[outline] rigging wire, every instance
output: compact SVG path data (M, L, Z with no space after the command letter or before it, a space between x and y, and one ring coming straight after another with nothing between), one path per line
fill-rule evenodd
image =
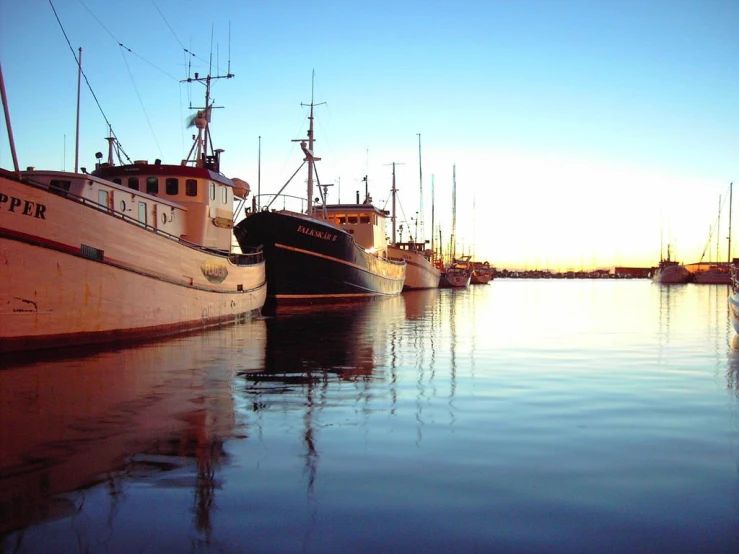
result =
M63 26L53 3L52 0L49 0L50 5L71 52L78 66L88 88L110 131L112 136L116 139L118 146L119 156L121 152L130 163L132 161L125 152L117 137L112 131L112 127L92 87L86 74L82 68L79 60L72 46L66 31Z

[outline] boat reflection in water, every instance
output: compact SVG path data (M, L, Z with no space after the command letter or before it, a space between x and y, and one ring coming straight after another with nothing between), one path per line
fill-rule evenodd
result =
M90 354L70 350L51 358L0 363L0 535L50 520L71 518L74 540L95 550L101 530L112 533L116 513L139 478L146 478L150 487L194 491L192 525L200 534L210 532L210 513L216 488L216 470L224 458L223 442L247 431L239 428L231 391L234 374L242 369L262 369L267 327L262 319L242 324L119 350L103 350ZM17 551L28 547L24 542L24 530L7 539ZM69 545L50 544L42 537L45 548L63 552ZM125 532L128 542L137 534ZM108 519L100 523L101 511ZM98 498L107 489L108 498Z

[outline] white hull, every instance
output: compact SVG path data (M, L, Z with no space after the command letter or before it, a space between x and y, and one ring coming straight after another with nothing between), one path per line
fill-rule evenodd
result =
M405 260L406 264L406 269L404 285L404 289L419 289L438 288L441 276L441 271L433 263L420 253L399 248L392 246L388 246L388 256L394 260Z
M729 297L728 300L730 315L731 322L734 329L735 333L739 334L739 295L737 292L733 292Z
M229 256L192 247L93 205L81 203L0 175L0 197L17 198L22 203L11 211L9 201L0 205L0 323L0 351L18 350L157 336L234 321L259 311L267 298L264 262L237 266ZM24 213L23 206L44 206L43 217L34 217L34 212Z

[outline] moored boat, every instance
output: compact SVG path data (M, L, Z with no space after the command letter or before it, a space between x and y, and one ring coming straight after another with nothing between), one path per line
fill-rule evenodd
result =
M668 243L667 250L667 257L661 259L658 266L652 276L652 280L657 283L664 284L682 284L691 282L693 278L693 274L683 265L679 262L671 259L671 248Z
M700 284L715 284L728 285L732 282L730 270L728 266L721 264L711 264L708 269L701 269L693 272L693 282Z
M440 283L441 271L434 262L433 250L426 248L426 242L419 242L412 240L405 242L396 242L396 211L395 207L397 190L396 185L395 164L393 164L392 181L392 197L393 201L392 222L392 232L391 243L388 247L388 256L391 260L402 261L406 262L406 270L404 284L404 290L438 288Z
M486 260L485 262L471 262L472 267L471 284L486 284L494 278L494 270Z
M299 140L308 166L307 192L305 213L285 209L269 210L271 203L259 211L253 201L253 211L236 225L234 231L237 241L242 248L252 248L263 245L267 268L267 306L271 309L286 305L351 301L399 294L403 288L407 263L389 259L385 225L388 213L374 206L368 194L363 203L341 204L315 206L312 201L316 158L314 154L313 114L314 104L311 100L308 138ZM318 181L319 192L325 197Z
M734 258L731 263L730 267L731 285L731 290L728 299L730 318L733 327L736 333L739 334L739 258Z
M219 151L209 152L208 116L198 119L198 153L193 166L137 163L115 167L112 160L113 140L109 140L110 150L108 163L100 163L92 174L81 172L18 170L10 124L7 120L15 171L0 170L0 283L0 351L14 351L136 339L145 339L237 321L260 312L266 296L265 264L260 248L251 248L240 253L230 252L234 196L246 196L248 188L243 182L229 180L219 172ZM7 105L0 69L0 85L7 114ZM206 91L206 111L210 102ZM209 85L210 77L200 80Z

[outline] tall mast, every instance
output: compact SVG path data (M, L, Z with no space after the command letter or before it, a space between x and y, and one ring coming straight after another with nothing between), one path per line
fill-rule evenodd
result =
M432 173L432 179L431 190L432 194L431 215L431 229L432 227L431 236L431 251L435 253L434 246L434 235L435 215L434 211L435 201L435 177Z
M720 258L720 227L721 205L721 195L719 195L719 207L717 220L716 235L716 242L717 240L716 249L716 262L719 262Z
M305 139L294 139L293 142L300 142L301 148L305 155L305 160L308 164L307 195L307 200L306 215L313 215L313 177L315 169L314 161L320 161L321 158L314 157L314 149L314 107L325 103L314 104L314 85L315 71L312 71L311 99L309 117L309 125L307 146ZM300 104L304 106L307 104Z
M393 161L392 166L392 245L396 244L396 186L395 165L397 165Z
M453 187L452 210L452 231L450 252L451 256L452 264L456 256L456 165L453 165Z
M74 170L75 174L78 172L79 158L79 137L80 115L80 105L81 83L81 76L82 72L81 65L82 52L82 48L80 46L79 50L78 63L78 77L77 100L76 129L75 161Z
M209 127L212 109L221 108L211 104L210 91L211 81L224 78L229 79L235 76L229 72L225 75L200 77L197 71L193 77L189 77L181 82L190 83L194 81L204 84L206 88L205 97L205 105L201 108L189 107L198 111L191 119L190 126L195 125L198 131L195 141L188 155L187 159L182 162L182 166L192 161L195 167L206 167L216 172L220 172L220 154L223 150L219 149L215 151L212 147L212 140ZM193 152L195 152L195 160L192 159Z
M730 183L729 206L729 212L728 235L728 263L731 263L732 259L731 254L731 232L732 210L732 201L733 183L734 182Z
M6 126L12 158L16 175L20 180L20 172L17 158L12 130L7 99L1 64L0 65L0 94L2 101Z
M421 231L420 236L425 238L424 221L423 196L423 187L422 168L421 145L421 135L422 134L418 133L419 168L419 210L421 227ZM423 242L423 240L419 241L419 237L416 237L416 242Z
M260 207L261 195L261 136L259 136L258 143L258 171L257 194L257 211Z

